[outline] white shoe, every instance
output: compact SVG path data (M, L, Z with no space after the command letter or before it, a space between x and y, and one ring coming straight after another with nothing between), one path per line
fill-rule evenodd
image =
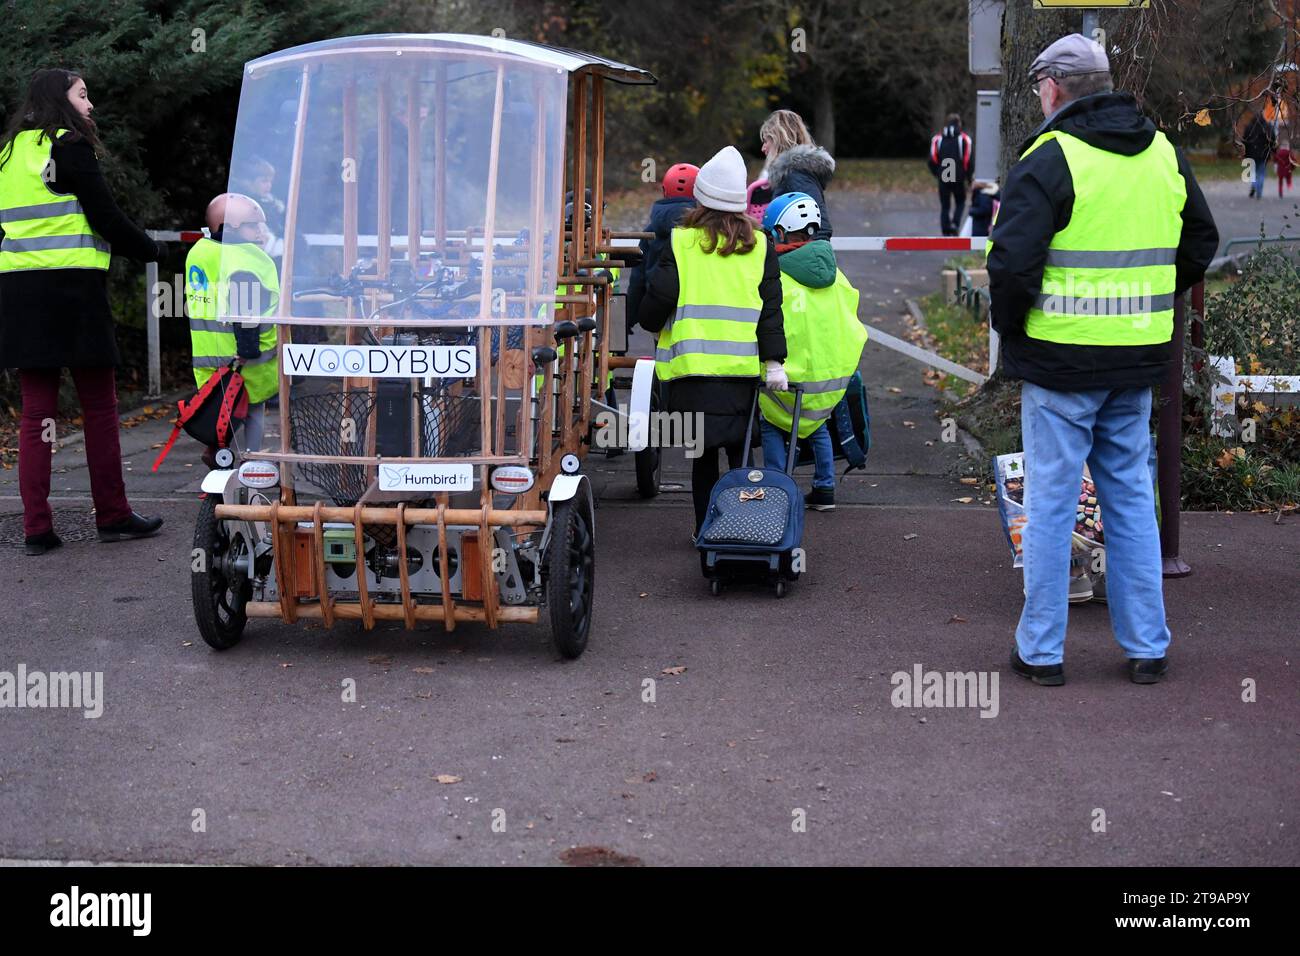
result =
M1094 589L1089 574L1085 573L1079 576L1070 579L1068 600L1070 604L1084 603L1094 599Z

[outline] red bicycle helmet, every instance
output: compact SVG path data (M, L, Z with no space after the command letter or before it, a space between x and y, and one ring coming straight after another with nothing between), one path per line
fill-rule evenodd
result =
M687 163L678 163L669 168L664 177L662 183L663 194L666 198L677 197L692 197L695 181L699 170L697 166Z

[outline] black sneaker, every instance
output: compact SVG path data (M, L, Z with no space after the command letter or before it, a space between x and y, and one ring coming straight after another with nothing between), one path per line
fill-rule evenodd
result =
M1168 668L1167 656L1156 659L1128 659L1128 668L1130 679L1137 684L1153 684L1158 682L1166 675Z
M1019 657L1017 649L1013 649L1011 657L1011 666L1013 671L1021 676L1025 677L1042 686L1060 686L1066 683L1062 664L1044 665L1028 665Z
M157 533L163 524L163 518L159 516L148 518L132 511L131 518L110 526L99 526L98 531L99 540L103 542L116 542L138 538L150 537Z
M835 509L834 488L814 488L804 497L807 508L818 511L829 511Z
M25 553L30 556L37 556L62 546L63 542L55 532L51 530L42 534L33 536L25 536Z

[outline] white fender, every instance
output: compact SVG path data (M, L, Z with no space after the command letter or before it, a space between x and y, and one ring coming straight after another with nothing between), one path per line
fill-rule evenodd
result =
M632 452L642 451L648 446L650 429L650 407L655 369L655 360L646 358L636 360L629 403L628 422L628 450Z
M236 477L237 469L215 469L208 472L201 483L201 490L208 494L226 497L225 493L231 482Z
M589 479L584 474L558 474L553 480L547 497L548 521L545 538L549 538L550 524L554 504L571 499L581 493L585 494L591 525L591 534L595 536L595 511Z

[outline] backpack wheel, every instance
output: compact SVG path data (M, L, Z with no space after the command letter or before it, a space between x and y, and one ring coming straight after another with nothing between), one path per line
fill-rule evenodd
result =
M787 586L785 580L778 579L775 584L775 594L776 598L780 599L784 597L787 591Z
M712 578L709 583L710 591L711 595L716 597L721 595L723 589L721 580L717 578Z

